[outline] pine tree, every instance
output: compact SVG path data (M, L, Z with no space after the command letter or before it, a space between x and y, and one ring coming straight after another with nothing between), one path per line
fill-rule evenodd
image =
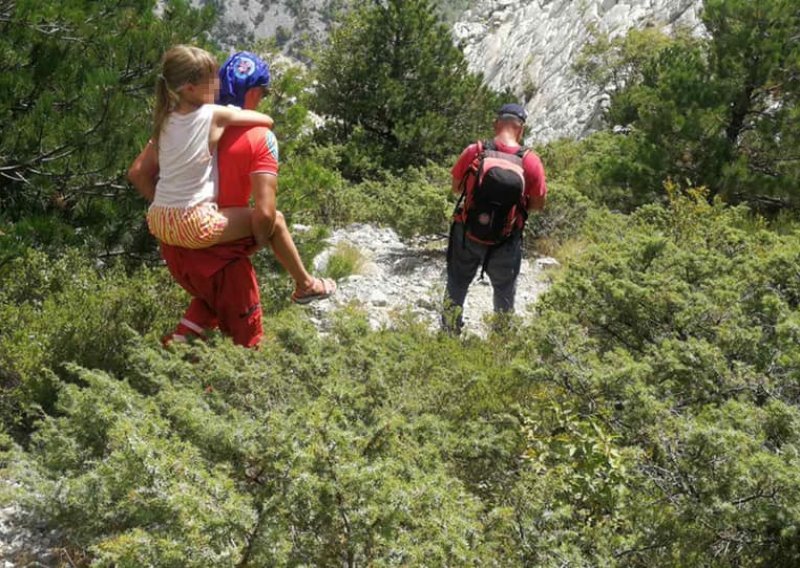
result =
M160 56L170 45L181 42L200 43L211 22L211 10L195 11L183 0L170 1L157 13L155 0L0 0L0 121L0 213L9 222L32 216L60 217L70 225L103 224L108 233L126 230L113 224L131 191L121 181L126 167L144 143L150 128L149 101Z
M373 148L370 158L383 167L396 168L424 164L427 159L437 160L459 151L464 144L487 129L498 101L497 96L482 84L481 76L469 72L462 52L454 45L449 29L441 22L430 0L390 0L386 2L366 2L353 12L342 26L333 32L329 46L320 56L316 110L335 119L334 136L338 141L358 140L362 148Z
M722 164L718 172L720 184L714 187L736 199L768 201L775 197L786 203L796 200L796 190L800 175L800 124L797 119L800 112L800 8L795 1L781 0L750 2L746 0L708 0L706 4L703 20L713 39L710 46L709 61L711 72L724 95L723 102L727 110L723 126L725 145L721 157Z
M619 143L619 154L608 157L600 168L609 173L604 181L632 189L635 203L648 200L658 193L667 177L685 185L707 186L710 198L719 195L731 201L781 207L798 204L795 189L800 179L800 89L800 13L795 2L784 0L708 0L702 17L710 36L697 39L680 34L672 39L652 30L632 32L625 38L608 42L602 39L590 48L579 68L588 77L610 90L611 103L607 118L611 125L629 125L630 135Z

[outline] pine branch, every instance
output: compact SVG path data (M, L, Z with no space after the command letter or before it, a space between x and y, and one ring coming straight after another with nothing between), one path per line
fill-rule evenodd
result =
M51 150L43 151L40 147L40 154L25 161L11 164L0 165L0 175L8 176L7 172L16 172L25 171L38 174L42 173L35 170L34 166L38 164L44 164L62 159L74 153L80 147L75 141L68 141L60 146ZM80 134L81 135L75 138L85 144L87 138L99 130L99 129L105 122L107 118L110 105L110 97L106 95L101 115L91 127ZM40 141L43 137L43 131L40 131Z

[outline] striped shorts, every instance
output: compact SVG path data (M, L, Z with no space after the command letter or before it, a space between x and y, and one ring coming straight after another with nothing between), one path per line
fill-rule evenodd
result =
M216 203L202 203L190 208L151 206L147 214L147 221L150 232L163 243L170 245L193 249L209 248L218 242L228 222L227 218L220 213Z

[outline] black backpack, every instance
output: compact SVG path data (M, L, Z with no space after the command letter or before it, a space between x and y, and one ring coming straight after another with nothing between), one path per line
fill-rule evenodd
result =
M523 159L529 150L523 146L515 153L507 153L498 150L494 140L478 142L478 153L462 181L462 193L456 205L456 214L465 225L465 235L472 240L485 245L498 245L509 238L516 226L518 217L527 218L527 210L525 206L525 182L523 166ZM468 182L469 176L474 176L475 181L471 186ZM459 216L458 210L463 200L464 205Z

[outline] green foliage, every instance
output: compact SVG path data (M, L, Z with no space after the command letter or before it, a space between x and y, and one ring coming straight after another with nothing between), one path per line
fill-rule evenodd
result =
M776 527L792 527L798 520L795 513L797 441L773 443L767 433L773 420L792 425L797 420L794 351L785 338L797 316L798 303L793 285L787 285L785 266L797 265L800 246L796 235L780 237L761 228L747 230L746 211L708 205L704 191L684 195L669 185L670 207L644 207L629 219L617 216L585 231L591 242L579 261L573 263L541 307L542 333L536 339L544 358L533 375L554 382L583 401L580 412L595 414L594 408L614 409L606 423L617 437L617 445L634 445L643 452L634 471L625 479L632 515L625 520L651 529L629 532L623 555L638 564L706 565L711 550L717 554L715 564L791 565L799 554L789 534ZM768 418L773 411L783 418Z
M2 317L55 348L38 351L24 333L1 333L4 375L48 381L51 402L17 436L24 448L4 440L6 474L23 484L16 500L61 533L67 545L98 565L205 566L261 566L350 564L552 566L569 565L794 565L800 557L795 538L800 494L800 389L800 290L797 273L800 232L775 233L740 209L708 204L707 192L667 185L668 205L648 205L630 216L597 211L560 181L553 185L567 217L570 202L578 203L576 238L583 243L538 307L536 317L510 325L484 339L437 336L409 317L398 319L398 330L371 332L364 315L351 310L336 314L329 334L320 335L297 307L275 312L267 319L267 341L259 351L242 350L222 338L163 350L153 336L121 332L110 345L92 352L88 347L108 340L105 329L152 328L177 316L180 302L165 307L162 294L175 286L154 278L158 272L95 272L75 258L52 263L36 252L3 283ZM79 304L87 321L71 340L60 321ZM101 311L116 296L127 310ZM19 412L23 402L2 411ZM46 321L55 329L39 332Z
M551 143L542 150L541 156L548 169L548 178L564 182L595 202L616 210L629 211L638 206L664 200L663 184L656 182L661 177L648 163L640 160L637 151L638 139L635 134L621 135L602 130L579 141L564 140ZM649 180L647 185L638 182L645 178Z
M547 206L543 211L531 213L525 227L525 236L532 239L534 247L539 251L546 254L553 254L563 246L569 240L578 237L581 233L587 216L598 213L596 209L592 207L592 202L570 185L562 182L548 182Z
M427 334L411 327L401 336L369 334L349 319L338 323L338 340L321 340L307 324L288 313L271 323L271 340L261 351L248 352L224 343L181 348L172 354L134 340L129 346L126 382L77 367L71 368L82 386L64 386L56 418L45 418L33 439L27 459L15 473L40 492L24 503L62 527L73 546L92 551L100 565L146 563L157 565L205 565L211 557L216 565L323 565L338 563L477 565L487 558L481 539L481 505L449 467L436 440L443 433L456 450L461 443L447 431L462 428L459 404L438 405L440 415L431 413L424 400L443 389L476 401L475 383L463 365L444 365L458 347L454 341L434 342L421 353L415 347ZM396 359L396 351L408 351L408 357ZM430 387L416 379L426 375Z
M341 195L341 204L344 218L349 221L368 222L391 226L402 235L429 234L446 230L448 214L451 208L449 186L450 181L449 172L445 169L431 164L421 168L410 168L404 172L396 175L385 173L380 179L364 181L358 184L345 186Z
M341 279L354 274L358 274L363 266L365 260L358 248L346 243L341 243L334 248L329 258L325 271L325 276L329 277L337 281Z
M219 566L234 566L238 546L256 519L248 499L237 491L225 468L207 464L198 448L183 442L173 434L170 416L161 416L157 400L140 396L126 384L104 374L73 368L84 387L66 386L59 400L59 418L46 418L31 442L34 452L46 456L48 469L64 477L41 480L43 484L51 483L50 493L56 498L49 513L55 518L72 523L69 537L75 544L91 543L98 566L207 566L209 562ZM145 526L158 526L158 531L146 531ZM181 546L192 541L193 547Z
M404 236L445 231L450 207L450 178L448 169L432 164L418 168L410 168L395 175L383 170L376 179L353 183L345 181L337 168L343 154L349 148L340 146L312 146L281 170L280 206L294 222L305 223L344 224L355 222L365 222L392 227Z
M337 168L340 147L311 145L306 147L281 167L279 186L279 208L295 223L320 223L330 224L342 219L344 215L340 196L346 183Z
M29 215L45 214L72 227L92 227L91 236L107 248L132 239L142 207L132 199L132 193L121 181L126 167L147 138L150 122L147 103L160 56L170 45L182 42L199 43L210 22L210 10L194 11L183 1L167 2L161 16L155 15L155 0L97 1L4 1L0 2L0 89L4 94L0 103L0 207L6 220L15 221Z
M334 142L347 144L349 162L345 172L348 177L359 178L379 168L401 169L410 166L422 166L429 160L437 161L461 150L466 143L486 132L499 100L482 82L480 76L470 73L462 53L454 46L449 29L439 21L430 0L391 0L385 3L363 2L331 36L329 45L319 58L316 111L333 119L326 131Z
M20 426L31 402L50 408L56 393L57 377L66 377L64 364L71 362L116 373L126 368L123 346L132 334L164 333L173 326L186 298L163 270L142 269L129 276L118 263L98 271L93 262L75 250L57 258L28 249L0 270L0 317L5 323L0 329L0 379L3 383L2 406L9 411L1 416L7 427L14 429Z
M744 0L715 0L704 4L703 20L711 37L699 39L680 34L671 39L654 30L632 31L626 37L610 40L601 37L590 47L577 67L588 79L608 89L612 97L607 119L610 124L626 126L629 131L600 171L601 186L623 187L630 194L629 206L651 200L667 178L686 186L708 186L711 198L718 194L731 201L744 201L767 209L795 204L794 192L800 173L796 156L800 140L796 117L798 112L798 44L794 39L800 31L800 16L792 2L776 0L755 3Z

